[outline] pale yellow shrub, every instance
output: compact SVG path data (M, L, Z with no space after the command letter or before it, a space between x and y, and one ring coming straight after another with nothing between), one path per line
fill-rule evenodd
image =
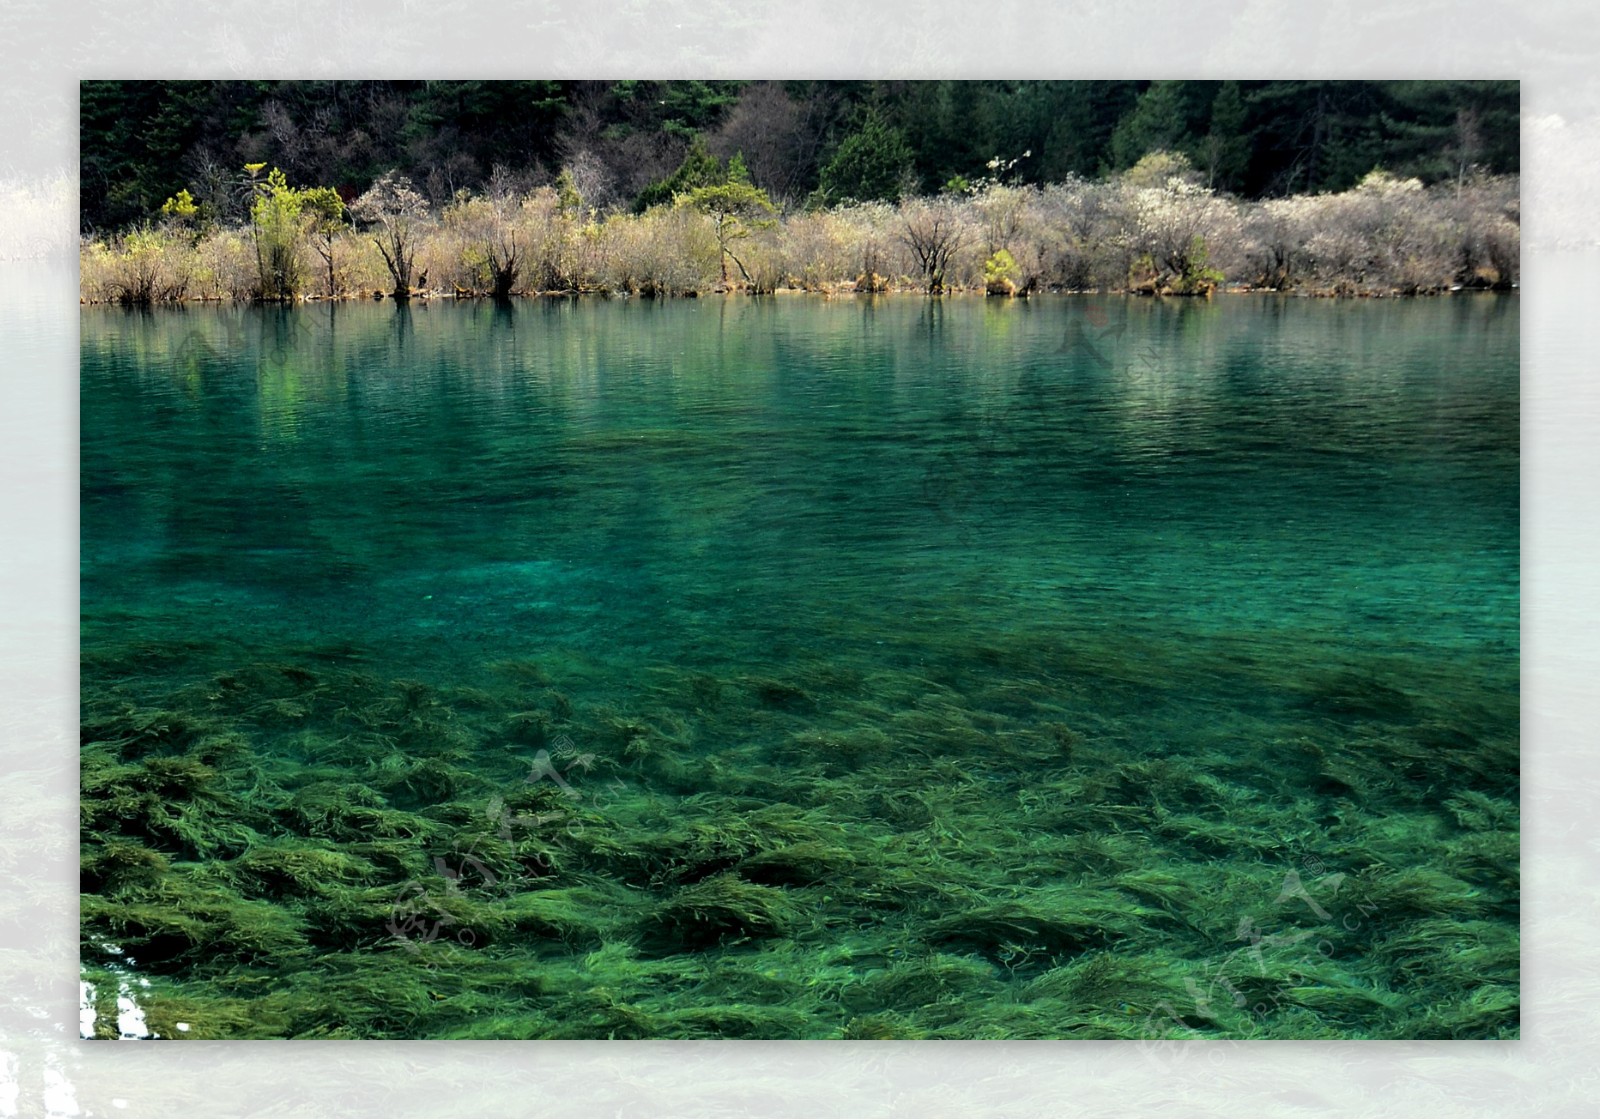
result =
M649 296L697 293L714 287L719 279L720 250L709 218L686 207L659 207L638 216L613 215L602 226L605 243L604 272L596 278L605 288Z

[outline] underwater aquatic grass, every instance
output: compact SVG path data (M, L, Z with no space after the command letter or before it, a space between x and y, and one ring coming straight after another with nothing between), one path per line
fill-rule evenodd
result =
M1509 360L1479 305L1451 307L1467 345L1438 380L1386 325L1416 313L1400 306L1369 317L1382 367L1336 361L1348 339L1296 305L1266 312L1111 305L1183 362L1120 379L1055 361L1068 306L1013 307L968 321L962 308L800 308L751 332L683 308L553 308L480 368L430 332L448 307L404 325L348 306L294 379L272 387L219 370L171 392L154 365L131 377L86 329L82 867L85 974L132 969L156 1033L187 1038L1511 1038L1518 1031L1518 857L1514 430L1484 419L1457 445L1437 403L1498 399L1483 362ZM968 486L965 533L925 506L918 473L976 423L1004 430ZM144 478L207 478L148 499L122 463Z
M1306 783L1285 803L1272 774L1255 777L1222 757L1132 756L1110 736L1038 728L1028 707L955 709L953 694L938 692L937 723L916 715L931 693L908 672L886 680L918 706L873 728L848 768L820 776L797 747L860 734L862 683L831 702L859 705L844 718L821 706L769 731L770 746L731 768L704 750L681 758L697 792L653 784L651 757L627 746L664 728L699 743L747 738L742 707L706 707L704 674L653 694L656 707L619 718L613 699L568 698L564 735L605 747L555 780L529 780L534 746L502 735L526 697L520 687L476 686L463 703L413 683L322 673L327 694L292 731L234 692L159 726L194 728L151 754L147 707L96 725L85 751L85 945L112 942L162 981L150 1007L200 1037L721 1037L1373 1037L1502 1035L1515 1005L1515 803L1463 786L1432 801L1375 779L1385 761L1353 752L1346 763L1417 820L1354 814L1347 792ZM449 742L508 744L499 766L446 763L369 729L355 733L370 755L329 765L342 729L393 726L418 712L450 729ZM514 997L477 987L483 977L533 967L540 981ZM406 782L426 766L450 766L449 783ZM1310 853L1321 872L1297 871L1299 891L1285 891L1286 873ZM734 679L717 691L762 705ZM602 810L594 797L608 779L620 788ZM1419 840L1442 866L1414 866ZM987 752L970 759L941 735ZM1409 844L1412 864L1390 863Z

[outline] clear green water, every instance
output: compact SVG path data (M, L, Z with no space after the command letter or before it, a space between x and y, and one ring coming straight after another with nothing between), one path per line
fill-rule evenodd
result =
M1514 1037L1517 1031L1518 305L1514 296L1352 303L1245 297L1180 303L1108 299L599 302L83 312L82 323L82 566L86 969L145 975L151 1028L188 1037Z

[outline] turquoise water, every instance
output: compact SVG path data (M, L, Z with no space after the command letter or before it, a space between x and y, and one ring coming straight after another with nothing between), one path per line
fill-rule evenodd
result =
M81 578L87 804L103 793L115 807L86 813L86 960L104 965L115 941L173 1002L212 1035L922 1037L1490 1037L1515 1035L1518 616L1518 306L1515 296L1333 303L1247 296L1209 301L818 299L378 305L82 313ZM308 998L336 957L379 969L407 1013L335 1014ZM334 883L248 871L296 843L355 859ZM578 836L502 814L555 771L559 811L587 813ZM282 935L269 946L220 951L235 926L261 921ZM311 788L332 789L371 815L303 810ZM140 874L109 872L105 847L153 853ZM534 959L547 979L536 993L504 983ZM188 757L207 774L176 781L154 762ZM1469 966L1446 945L1489 945Z

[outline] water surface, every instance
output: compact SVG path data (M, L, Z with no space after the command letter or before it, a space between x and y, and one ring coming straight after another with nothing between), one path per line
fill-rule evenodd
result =
M86 959L156 975L151 1024L188 1015L195 1036L606 1037L1493 1037L1516 1035L1516 761L1518 630L1518 306L1515 296L1333 303L1247 296L1209 301L814 299L198 308L143 314L86 308L82 322L82 622L87 841Z

